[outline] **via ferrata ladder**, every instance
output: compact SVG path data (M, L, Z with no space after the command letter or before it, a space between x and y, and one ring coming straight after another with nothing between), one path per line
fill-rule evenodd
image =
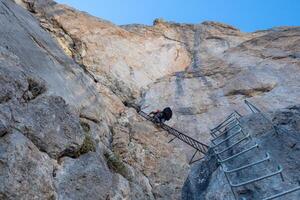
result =
M270 161L271 157L267 151L264 157L256 160L256 161L239 166L231 167L227 166L229 162L234 160L252 152L259 150L259 144L250 141L253 141L250 135L244 131L239 119L242 116L236 111L235 111L226 118L226 119L217 126L215 128L211 129L211 133L213 146L211 147L218 159L219 164L221 165L221 169L224 173L235 199L237 200L239 199L246 200L246 197L240 197L236 194L235 189L246 185L254 183L258 181L272 177L279 174L283 182L284 181L282 173L283 169L279 164L276 170L253 178L245 181L235 182L232 180L231 175L235 173L239 173L241 174L244 170L253 168L255 166L259 165L263 166L266 162ZM300 190L300 186L296 187L262 199L264 200L269 200L277 198L299 190ZM260 113L270 124L271 122L273 129L277 130L274 124L255 106L245 99L245 103L250 109L254 113ZM238 146L244 149L238 152L234 152ZM227 152L227 156L223 155Z

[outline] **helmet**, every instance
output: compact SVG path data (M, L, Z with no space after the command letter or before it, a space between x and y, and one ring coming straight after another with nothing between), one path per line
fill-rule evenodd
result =
M172 111L170 107L167 107L163 109L163 112L165 120L170 120L172 116Z

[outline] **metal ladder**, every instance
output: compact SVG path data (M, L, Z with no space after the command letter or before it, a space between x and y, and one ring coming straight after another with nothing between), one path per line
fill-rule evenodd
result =
M270 154L266 152L264 157L260 158L253 162L240 166L229 167L228 164L232 160L242 157L242 156L258 150L260 145L256 143L252 144L250 143L253 141L250 135L244 131L239 119L242 116L236 111L234 111L222 122L217 126L211 130L211 136L214 138L211 140L213 145L212 148L221 166L221 170L223 171L228 182L235 199L237 200L239 198L235 191L237 188L269 178L275 176L279 174L283 182L282 170L283 171L282 167L279 165L276 170L248 180L239 182L233 182L230 178L232 174L237 173L241 173L245 170L258 165L262 165L271 160ZM269 200L277 198L296 191L300 190L300 186L282 192L268 197L262 200ZM263 114L259 109L248 101L245 101L246 104L250 109L253 113L260 113L271 123L273 128L276 129L272 121L267 118ZM233 153L237 146L243 147L243 150L236 153ZM241 199L245 200L245 197L241 197ZM227 156L223 155L227 152Z
M201 159L194 160L195 157L197 153L200 153L204 155L208 152L209 146L187 135L167 125L163 123L159 124L156 123L153 117L150 116L146 113L141 110L137 105L130 103L128 103L124 104L130 107L135 108L139 115L146 119L147 120L152 122L159 126L161 128L166 131L170 134L174 136L174 138L169 141L169 143L176 139L176 138L182 141L187 144L194 149L195 149L195 151L189 162L191 164Z

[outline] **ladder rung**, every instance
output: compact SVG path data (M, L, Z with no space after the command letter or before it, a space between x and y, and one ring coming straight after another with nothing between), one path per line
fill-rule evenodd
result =
M207 145L200 142L182 133L181 133L175 129L166 125L167 124L163 124L162 127L162 128L182 141L188 144L194 148L200 151L201 153L205 154L207 152L208 148L208 146Z
M217 135L211 131L210 132L210 133L213 138L217 137Z
M249 132L245 137L239 140L233 144L221 151L214 152L217 154L220 154L226 151L227 151L233 147L237 145L246 139L249 138L250 134L249 136Z
M296 187L292 189L279 193L263 199L264 200L271 200L285 195L296 191L299 190L300 190L300 186Z
M210 130L212 131L217 129L225 123L231 118L234 116L234 112L232 113L225 118L225 120L224 120L215 127Z
M225 127L224 126L222 131L221 132L220 130L218 135L226 133L226 131L232 130L230 129L232 128L239 124L239 121L235 120L229 124Z
M239 112L235 110L234 112L240 117L242 117L242 116Z
M239 130L234 133L226 138L220 142L211 147L213 148L219 146L221 144L222 144L227 141L234 137L240 133L243 132L241 128L239 128Z
M223 128L227 126L233 122L236 121L236 118L234 118L232 119L226 123L219 127L211 131L213 132L214 132L214 133L219 131Z
M244 150L231 156L227 158L222 160L218 160L219 163L223 163L228 161L241 155L254 149L254 148L258 148L259 147L258 144L256 144L252 146L251 147Z
M248 180L250 181L246 181L239 183L236 184L232 183L229 181L229 184L233 187L238 187L242 186L258 181L274 176L283 172L281 171L283 170L281 166L278 166L278 170L275 172L268 174L264 176L259 177L254 179Z
M225 169L223 170L225 174L226 173L231 173L239 171L245 169L249 167L251 167L255 165L257 165L263 162L271 160L270 159L270 155L267 153L265 158L264 158L260 160L246 165L236 168L229 170L225 170Z
M237 126L241 127L242 126L238 123L236 124L228 129L229 130L225 130L218 135L213 138L212 141L215 141L216 140L225 134L227 133L225 132L228 132L235 128Z

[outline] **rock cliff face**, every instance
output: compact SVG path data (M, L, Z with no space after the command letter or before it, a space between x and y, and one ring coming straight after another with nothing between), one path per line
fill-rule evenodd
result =
M167 133L143 119L133 109L125 107L123 101L133 101L141 105L142 109L147 112L170 105L174 112L174 116L168 124L205 143L209 144L210 137L207 131L234 109L245 112L242 100L250 99L266 110L282 108L299 103L300 91L300 27L283 27L252 33L243 33L231 26L214 22L205 22L197 25L169 23L157 19L153 26L135 25L118 26L67 6L58 4L51 0L0 0L0 6L0 147L0 199L180 199L182 186L188 175L189 167L190 148L176 140L172 143L168 143L170 138ZM213 190L204 191L208 194Z

